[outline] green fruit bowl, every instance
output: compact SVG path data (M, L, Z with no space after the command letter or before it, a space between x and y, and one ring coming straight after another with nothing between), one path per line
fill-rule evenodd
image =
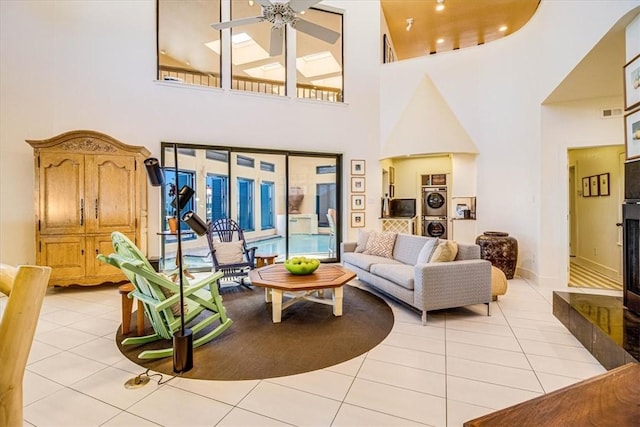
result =
M319 260L315 259L308 258L302 257L294 257L289 259L284 262L285 267L291 274L298 275L307 275L311 274L318 268L320 264Z

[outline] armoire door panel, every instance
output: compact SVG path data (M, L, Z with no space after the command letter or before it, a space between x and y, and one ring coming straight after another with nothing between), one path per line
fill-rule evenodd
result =
M68 153L42 153L40 157L39 180L40 227L40 234L80 234L84 232L84 228L86 212L86 200L84 200L85 176L84 155Z
M87 232L94 233L108 232L116 230L125 233L133 233L135 229L135 224L137 200L137 193L135 161L133 157L101 155L87 156L86 163L87 178L91 183L87 182L87 198L90 204L90 211L87 218Z
M38 265L46 265L52 267L50 282L55 283L57 279L61 279L65 280L84 277L86 273L85 250L85 238L82 236L52 236L54 237L41 236L38 251Z
M87 275L90 276L100 278L98 282L103 281L112 281L127 280L126 276L118 269L108 264L101 262L96 258L98 254L110 255L114 252L110 234L105 234L101 235L96 235L91 237L87 237L87 247L91 252L90 256L87 257ZM133 241L135 241L135 235L133 234L127 234L127 237Z

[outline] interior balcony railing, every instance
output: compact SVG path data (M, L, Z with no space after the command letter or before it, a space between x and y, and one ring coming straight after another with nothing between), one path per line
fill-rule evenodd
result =
M220 87L220 75L217 73L208 73L195 70L169 66L159 66L159 80L170 81L174 81L186 84L199 86ZM280 81L276 81L234 76L232 79L231 88L237 90L278 95L285 95L285 83ZM299 83L296 85L297 97L302 98L320 100L330 102L343 102L342 93L341 89Z

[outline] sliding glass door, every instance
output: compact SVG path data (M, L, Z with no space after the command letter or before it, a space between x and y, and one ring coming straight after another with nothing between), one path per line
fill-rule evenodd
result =
M163 163L167 180L162 195L162 205L165 210L170 209L172 197L169 193L171 183L175 183L178 191L181 186L186 184L193 188L194 196L188 207L182 210L182 214L191 210L206 221L214 221L221 218L233 218L243 229L250 246L255 246L258 255L277 255L276 260L280 262L289 257L298 256L316 257L326 262L338 260L337 253L340 240L341 215L340 190L341 154L295 153L271 150L242 150L232 147L214 147L177 144L178 178L176 183L174 169L174 147L172 143L163 143ZM183 237L183 252L186 264L193 270L211 268L211 259L206 239L191 233L185 223L181 229L187 232ZM171 236L160 236L165 266L175 265L176 239ZM335 220L329 221L329 214L332 210ZM163 225L160 230L165 230L167 226Z

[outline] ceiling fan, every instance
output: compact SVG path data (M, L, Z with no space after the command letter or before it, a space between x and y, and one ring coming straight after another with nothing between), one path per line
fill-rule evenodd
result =
M211 26L217 30L266 21L272 23L269 52L270 56L276 56L281 54L282 50L284 34L284 27L288 24L295 29L311 36L332 44L340 37L340 33L298 17L297 14L313 6L322 0L291 0L287 1L271 0L255 0L261 5L262 15L253 17L212 24Z

